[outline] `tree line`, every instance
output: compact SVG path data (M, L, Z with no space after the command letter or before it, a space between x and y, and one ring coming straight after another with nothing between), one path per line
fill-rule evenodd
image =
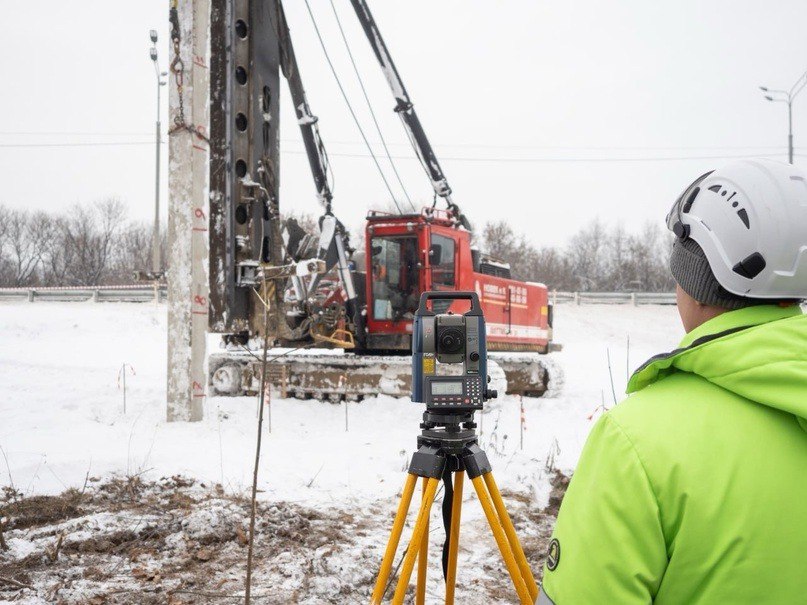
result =
M125 205L115 197L91 204L75 205L60 214L9 208L0 204L0 287L65 286L95 286L133 283L135 272L151 269L152 227L150 223L127 220ZM636 233L628 233L622 226L610 227L596 220L581 228L564 246L540 246L530 241L505 221L487 223L476 239L483 250L492 256L510 264L513 276L518 279L545 283L549 288L564 291L670 291L675 287L667 266L671 239L667 232L655 224L648 224ZM304 215L297 218L309 229L316 229L316 223ZM161 240L162 258L165 265L165 237ZM357 229L358 243L363 239L363 229Z
M9 208L0 204L0 287L63 286L92 286L133 283L133 272L151 269L152 228L150 224L127 220L125 205L115 197L91 204L75 205L60 214Z
M674 290L674 282L667 267L672 239L666 230L653 223L649 223L636 233L628 233L622 226L610 227L596 219L582 228L570 238L565 246L538 246L516 233L508 223L501 221L486 224L482 236L482 248L492 256L509 263L514 278L545 283L551 290L568 291L633 291L666 292Z

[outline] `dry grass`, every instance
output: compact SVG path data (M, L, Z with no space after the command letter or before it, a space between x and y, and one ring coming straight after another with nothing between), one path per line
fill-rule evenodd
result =
M25 498L3 505L0 515L8 517L6 536L11 552L0 552L0 599L34 595L59 605L139 605L242 602L249 500L242 495L227 495L219 488L176 476L149 483L138 477L120 477L102 482L93 480L85 491L70 490L58 496ZM391 502L355 508L308 507L286 502L259 502L256 531L253 601L262 605L305 603L362 603L368 600L391 521ZM536 509L524 493L503 493L529 560L536 571L541 567L559 502L568 482L560 473L553 478L553 495L546 510ZM496 552L478 552L470 530L467 535L479 573L465 580L463 589L491 604L512 601L512 588ZM14 553L22 540L31 546Z

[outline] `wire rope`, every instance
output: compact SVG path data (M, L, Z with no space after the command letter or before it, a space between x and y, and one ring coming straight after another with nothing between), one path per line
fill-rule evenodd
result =
M326 47L308 0L305 0L306 7L325 57L332 73L336 81L341 94L358 129L372 159L388 191L395 206L400 214L404 214L398 203L387 179L371 147L339 78Z
M356 63L333 0L329 0L331 5L339 30L364 97L380 139L388 160L397 179L413 211L417 210L403 182L396 165L387 145L375 113Z

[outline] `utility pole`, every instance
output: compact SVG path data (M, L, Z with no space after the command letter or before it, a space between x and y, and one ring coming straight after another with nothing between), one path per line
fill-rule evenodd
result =
M164 78L168 72L161 72L159 68L157 44L158 38L157 30L150 30L150 38L152 45L150 52L150 57L154 65L156 78L157 100L156 137L155 141L156 153L155 188L155 204L152 249L152 269L153 279L159 279L161 272L160 245L160 160L161 134L161 87L166 85Z
M807 84L807 72L804 72L789 90L770 89L764 86L759 87L762 92L766 93L764 98L771 102L783 102L787 104L788 110L788 153L789 163L793 165L794 159L793 130L792 113L792 105L793 101L798 94Z
M172 48L170 53L169 104L170 109L169 156L171 169L169 173L168 267L168 350L167 421L202 421L207 387L205 366L208 319L208 215L209 147L207 138L209 114L209 44L210 0L170 0L170 11Z

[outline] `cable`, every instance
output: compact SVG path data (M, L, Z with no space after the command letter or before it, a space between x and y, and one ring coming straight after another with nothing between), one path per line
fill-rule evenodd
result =
M315 140L322 164L321 168L325 176L326 183L332 196L335 194L335 174L330 169L330 161L319 129L318 120L312 124L313 137ZM281 41L281 54L285 45L283 42L286 37L290 35L284 12L281 18L282 5L278 3L275 7L276 19L272 17L271 11L267 13L271 27L279 41ZM332 206L330 201L325 203L326 215L331 213ZM278 25L281 19L285 24L285 28L282 34ZM306 106L307 106L307 99L304 91L302 95ZM291 41L289 38L287 46L291 47ZM282 57L283 62L287 61L287 57ZM286 66L284 64L283 69L284 75L286 70ZM282 143L290 141L281 139Z
M333 0L329 0L349 57L363 94L377 131L391 166L400 185L413 211L417 210L408 193L391 155L377 119L359 71L356 64L347 39L337 12Z
M760 157L776 157L781 154L768 154L760 154L681 156L641 157L628 157L624 158L608 157L577 158L569 157L521 158L495 157L477 157L443 156L442 160L459 162L488 163L620 163L701 160L722 159L748 159ZM10 144L0 143L0 148L57 148L90 147L145 146L154 146L154 141L149 142L93 142L71 143L32 143ZM374 159L378 168L377 158L372 154L330 152L328 156L363 159L370 158ZM414 160L419 161L415 156L393 155L393 159L410 161ZM281 154L300 155L305 155L305 151L283 150ZM795 153L793 157L806 158L807 154ZM388 191L392 194L388 182L384 179ZM401 213L400 207L392 196L396 206ZM160 143L165 146L165 141Z
M779 150L781 145L767 145L687 146L583 146L498 144L467 143L437 143L435 147L448 148L464 148L481 149L526 150L611 151L691 151L710 150L717 151L730 150L734 151L747 150ZM0 136L149 136L153 136L154 132L110 132L88 131L0 131ZM329 140L329 144L352 145L364 145L363 141ZM387 147L411 147L410 142L385 142ZM290 139L282 138L280 142L297 142L297 139ZM115 144L113 143L96 143L100 144Z
M148 142L92 142L70 143L32 143L10 144L0 143L0 148L25 148L32 147L36 148L59 147L91 147L100 146L104 147L125 146L137 146L148 145L153 146L156 141Z
M87 131L0 131L0 135L13 136L37 136L41 135L56 136L141 136L149 136L155 134L152 132L109 132Z
M326 59L344 100L347 105L349 110L366 146L392 199L393 203L398 210L400 214L404 214L400 207L377 159L373 153L372 149L354 111L338 76L328 53L308 0L304 0L313 25Z
M555 146L551 145L541 146L462 143L441 143L436 146L447 148L464 148L516 150L553 150L586 151L590 150L603 151L661 151L674 150L678 151L695 150L757 150L761 152L781 149L781 146L652 146L645 147L639 146ZM0 131L0 136L121 136L132 135L153 136L153 133L120 132L116 133L88 132L42 132ZM153 141L144 142L127 141L123 142L89 142L67 143L0 143L0 147L44 147L67 146L105 146L128 145L152 145ZM353 145L365 145L363 141L340 141L330 140L330 144ZM410 143L394 143L386 143L386 147L410 147ZM281 139L282 142L298 142L298 139ZM392 159L413 159L410 157L392 156ZM733 157L731 156L715 156L719 157Z
M444 580L447 580L447 574L448 568L451 533L451 527L454 492L452 478L452 470L447 463L444 468L442 479L445 489L441 508L445 533L445 539L442 550L442 567Z
M436 143L434 147L445 148L499 149L508 150L556 150L587 151L591 150L602 151L674 151L731 150L735 151L746 150L773 150L781 148L781 145L735 146L611 146L574 146L552 145L518 145L471 143ZM348 141L330 140L331 144L352 145L361 145L361 141ZM393 142L388 144L391 147L412 147L409 142ZM291 139L284 139L285 142L291 142Z
M746 159L762 157L777 157L777 154L751 154L749 155L725 155L691 156L639 157L618 158L608 157L579 158L567 157L523 158L491 157L487 158L479 157L459 157L443 156L442 159L449 161L483 163L487 162L492 163L597 163L604 162L608 163L631 162L676 161L719 159ZM367 154L333 152L329 154L336 157L357 158L368 158ZM419 158L412 156L393 156L394 159L419 161ZM282 153L301 155L306 152L287 150ZM807 157L807 154L795 154L795 157Z

